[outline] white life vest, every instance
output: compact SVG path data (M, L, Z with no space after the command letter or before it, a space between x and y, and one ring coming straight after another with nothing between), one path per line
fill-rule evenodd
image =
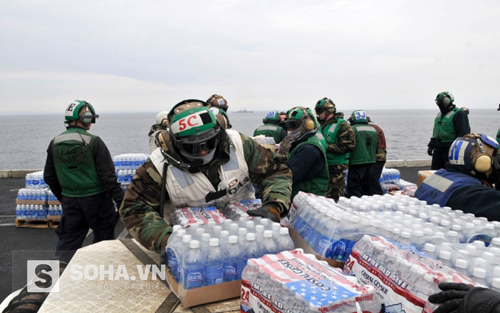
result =
M240 135L237 131L229 130L225 130L233 144L230 144L230 157L229 161L221 166L218 171L221 180L216 190L206 176L202 173L190 173L179 169L174 166L168 166L167 173L166 186L170 201L165 204L164 213L164 217L168 222L170 219L170 213L177 208L187 207L216 206L222 209L227 203L240 201L246 199L255 199L255 191L251 182L247 164L245 160L242 141ZM157 148L150 156L151 160L161 176L163 172L163 167L166 162L161 152L161 148ZM224 195L216 199L205 201L208 194L226 190Z

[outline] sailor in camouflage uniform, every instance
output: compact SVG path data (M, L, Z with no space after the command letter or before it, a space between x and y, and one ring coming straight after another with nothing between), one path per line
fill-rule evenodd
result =
M169 130L162 131L158 137L161 146L155 150L141 167L137 171L126 191L124 200L120 208L120 216L126 228L142 245L151 250L162 251L165 247L172 228L169 217L175 208L214 205L222 208L230 201L237 201L254 198L254 190L252 183L256 183L261 191L262 207L248 213L252 215L265 217L277 221L289 211L292 182L292 173L284 164L283 158L256 143L250 138L236 131L225 129L225 120L222 116L213 114L202 100L185 100L174 106L169 115Z
M315 108L316 114L321 125L320 130L324 137L327 144L327 156L329 176L329 182L326 196L333 199L337 202L340 196L343 196L345 183L345 172L348 167L349 159L349 153L353 151L355 147L355 137L354 132L348 122L343 119L343 113L337 113L335 105L331 99L327 98L323 98L317 102Z

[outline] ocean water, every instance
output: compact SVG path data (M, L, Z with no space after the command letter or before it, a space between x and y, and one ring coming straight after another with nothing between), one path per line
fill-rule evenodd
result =
M0 152L0 170L21 169L43 169L46 156L46 150L51 139L64 130L63 114L47 115L0 115L0 141L2 145ZM367 111L372 121L379 125L384 131L387 143L389 160L408 159L431 159L427 154L427 144L432 134L433 122L437 112L437 110L375 110ZM125 153L149 153L148 134L150 127L155 121L157 112L148 113L101 113L96 124L92 125L90 132L101 137L109 149L112 156ZM500 125L500 113L495 110L472 110L469 117L472 132L483 133L495 137ZM234 129L250 136L253 135L254 129L261 125L266 112L260 111L255 111L251 113L243 113L229 112L229 118ZM345 111L346 116L350 115L351 111Z

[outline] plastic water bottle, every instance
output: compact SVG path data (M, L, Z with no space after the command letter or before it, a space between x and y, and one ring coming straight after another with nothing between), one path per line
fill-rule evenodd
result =
M192 237L191 235L186 234L182 236L182 241L180 245L180 251L177 255L176 253L177 259L177 270L176 281L180 283L183 287L184 285L184 275L183 262L184 258L186 255L189 248L189 242L191 241Z
M238 242L240 245L241 246L245 244L247 232L248 232L246 228L240 227L238 230Z
M289 233L289 229L285 227L281 227L279 231L279 235L277 239L278 251L282 251L293 250L294 248L294 244L292 239L290 238Z
M207 253L205 262L206 268L205 285L209 286L222 283L224 278L223 271L223 260L221 250L219 246L219 238L211 238L209 242L209 248Z
M16 218L21 219L22 219L21 207L22 206L18 204L16 207Z
M443 266L448 266L449 268L453 268L453 263L452 265L450 258L451 260L451 252L445 250L441 250L439 254L439 259L441 262Z
M265 230L263 225L256 225L256 230L255 232L256 236L256 240L260 247L262 245L263 237L264 232Z
M479 268L477 267L473 269L472 274L472 278L476 284L479 284L486 287L487 285L486 280L485 282L486 272L483 268Z
M265 254L273 254L277 252L278 250L276 244L273 239L272 235L273 235L271 230L265 230L264 233L264 237L262 241L261 248L262 253Z
M184 277L184 289L187 290L201 287L204 285L205 277L205 261L202 253L200 249L200 242L196 240L191 240L189 243L189 250L186 255L183 261Z
M467 271L468 261L461 258L457 258L455 261L455 270L459 273L466 277L469 277L469 275Z
M433 259L437 259L437 254L435 245L431 243L425 243L423 250L423 252L427 254L429 257Z
M200 248L201 251L203 255L207 255L210 245L209 240L210 242L211 237L210 233L209 233L206 232L201 235Z
M223 264L224 278L224 282L228 282L237 280L241 279L241 273L245 265L241 257L241 250L238 244L238 237L234 235L230 235L228 239L228 246L226 251L224 260Z
M245 243L243 247L243 257L245 264L247 263L248 259L255 258L259 258L263 255L262 254L259 249L258 243L256 242L256 238L255 233L247 233L246 235L246 239Z
M182 250L182 237L185 233L186 231L184 229L180 229L175 233L175 237L167 243L166 249L167 257L167 264L170 269L170 272L173 278L177 278L178 264L178 258L177 254Z

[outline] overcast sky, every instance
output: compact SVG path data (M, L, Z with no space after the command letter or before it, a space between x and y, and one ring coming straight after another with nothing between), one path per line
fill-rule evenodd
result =
M194 98L205 100L214 93L224 95L231 110L244 109L253 110L287 109L297 105L313 107L318 99L326 96L332 99L340 110L357 109L438 109L433 100L440 91L451 91L457 105L472 108L497 108L500 100L500 1L427 1L405 0L383 1L325 1L265 0L261 1L153 0L25 0L21 1L1 0L0 8L0 112L63 112L66 106L75 99L84 99L92 103L98 112L164 111L183 99Z

